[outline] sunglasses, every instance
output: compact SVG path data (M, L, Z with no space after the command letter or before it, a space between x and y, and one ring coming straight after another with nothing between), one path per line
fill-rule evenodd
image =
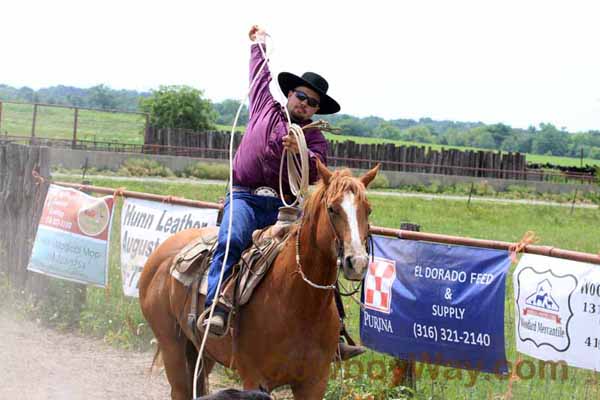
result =
M315 108L319 106L320 104L319 100L316 99L307 95L307 94L302 91L298 90L294 90L294 93L296 97L299 101L304 101L306 100L308 105L311 107Z

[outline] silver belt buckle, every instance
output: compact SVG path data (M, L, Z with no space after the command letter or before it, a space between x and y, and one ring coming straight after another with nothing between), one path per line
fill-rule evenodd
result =
M259 187L252 191L253 194L261 196L272 197L278 198L277 192L272 188L271 187L261 186L263 187Z

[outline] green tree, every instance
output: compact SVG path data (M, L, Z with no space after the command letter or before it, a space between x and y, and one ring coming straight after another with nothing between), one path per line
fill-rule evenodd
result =
M401 136L401 130L395 126L388 122L383 122L379 124L373 131L373 136L382 138L391 139L399 139Z
M423 125L417 125L419 126L414 126L402 131L402 139L408 141L423 143L435 143L435 138L432 133L431 129L427 126Z
M151 95L147 98L140 100L140 108L145 112L149 112L151 124L160 128L181 128L199 131L213 128L213 123L216 119L216 114L210 101L203 98L203 91L187 86L161 86L158 90L152 91Z
M537 154L549 154L559 156L567 154L568 150L569 140L570 138L568 132L562 130L558 130L554 125L542 123L532 142L532 151Z
M114 92L107 86L102 84L90 88L89 91L90 100L89 100L92 107L98 107L104 109L117 109L117 99Z
M228 125L232 125L234 121L237 111L240 105L239 101L231 99L227 99L219 103L215 103L213 106L218 116L216 120L218 124ZM249 118L249 114L248 109L246 105L244 105L240 113L238 121L238 125L242 126L247 125Z
M497 123L499 124L494 124L487 127L487 129L490 133L496 146L499 148L506 138L509 137L512 132L511 127L501 123Z

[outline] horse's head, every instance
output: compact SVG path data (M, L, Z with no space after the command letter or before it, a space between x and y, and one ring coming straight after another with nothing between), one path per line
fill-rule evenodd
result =
M320 214L319 224L328 226L335 239L332 243L333 250L341 263L345 278L351 280L362 280L368 268L369 258L367 251L367 243L369 231L368 219L371 209L366 197L366 187L375 177L379 169L378 165L359 178L353 177L351 171L347 169L332 172L318 160L317 167L322 180L312 199L313 207L322 207L327 211Z

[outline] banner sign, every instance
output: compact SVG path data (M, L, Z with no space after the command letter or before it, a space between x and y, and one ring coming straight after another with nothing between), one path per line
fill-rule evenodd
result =
M121 214L121 266L124 295L138 298L138 281L145 262L149 256L159 245L163 241L172 235L180 231L191 228L199 228L216 225L218 210L182 206L144 200L127 198L124 202Z
M399 358L496 373L507 373L504 339L504 315L505 281L510 261L508 252L488 249L418 242L380 236L374 236L375 260L370 266L364 282L363 297L365 309L361 311L361 337L363 344L377 351L389 354Z
M28 269L32 271L72 281L106 287L108 279L108 241L110 236L114 198L110 196L99 198L90 196L74 189L61 187L56 185L50 185L39 224Z
M545 361L563 361L572 366L591 370L600 371L600 266L573 261L529 254L524 254L514 274L515 312L515 322L517 351Z

